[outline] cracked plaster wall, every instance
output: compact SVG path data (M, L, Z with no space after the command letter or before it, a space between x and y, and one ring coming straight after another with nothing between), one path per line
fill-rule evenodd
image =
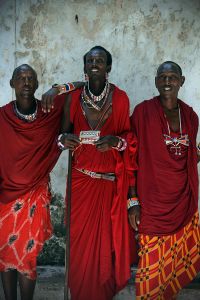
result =
M93 46L99 44L107 48L113 54L113 65L110 80L118 85L128 93L131 103L131 111L136 104L157 94L154 84L154 78L157 65L166 60L173 60L180 64L186 77L186 81L180 93L180 97L193 107L200 116L200 88L199 84L200 76L200 1L196 0L110 0L60 0L56 1L44 0L0 0L0 80L1 84L0 95L0 106L13 99L14 95L8 83L14 67L24 63L32 65L37 70L40 85L36 94L39 99L42 93L50 87L52 83L79 80L83 80L83 66L82 55ZM54 190L64 192L67 154L63 154L52 174Z

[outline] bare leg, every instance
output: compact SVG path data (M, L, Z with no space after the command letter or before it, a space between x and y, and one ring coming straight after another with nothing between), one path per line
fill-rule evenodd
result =
M34 292L36 281L28 278L22 274L20 273L18 273L20 289L21 296L21 300L32 300L33 298Z
M17 300L17 270L9 270L11 271L1 272L1 276L5 298L7 300Z

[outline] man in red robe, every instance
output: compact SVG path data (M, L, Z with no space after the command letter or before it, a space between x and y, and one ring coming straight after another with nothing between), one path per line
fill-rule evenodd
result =
M58 159L60 152L58 148L56 139L60 130L62 109L64 104L64 99L54 103L56 108L51 114L43 114L40 101L35 98L34 94L38 86L37 75L35 71L28 65L22 65L14 70L12 78L10 82L11 87L15 89L16 99L0 108L0 134L1 138L0 155L0 263L0 269L5 296L5 298L10 300L17 299L17 280L19 279L22 300L30 300L33 298L36 276L36 259L46 239L51 236L52 230L50 219L49 205L51 196L49 189L49 174Z
M176 63L167 61L159 66L155 82L160 95L142 103L136 106L131 118L132 128L138 139L138 159L137 190L140 206L133 206L129 211L129 219L134 228L139 230L140 257L138 269L136 276L136 299L161 299L166 300L175 299L180 289L190 282L200 270L200 232L198 210L198 181L196 140L198 128L198 118L193 109L178 98L178 92L185 80L180 67Z
M111 69L112 58L109 52L103 48L98 46L91 49L84 57L84 68L88 82L85 86L71 93L66 99L63 129L64 133L59 142L63 149L69 149L73 151L72 179L72 199L70 241L70 255L69 284L72 300L111 300L117 292L125 286L130 276L129 233L127 218L127 202L128 186L134 186L133 172L136 168L135 160L136 146L136 140L130 132L129 107L129 101L126 93L107 81L107 76ZM81 131L97 133L101 134L99 140L93 143L86 143L80 136Z

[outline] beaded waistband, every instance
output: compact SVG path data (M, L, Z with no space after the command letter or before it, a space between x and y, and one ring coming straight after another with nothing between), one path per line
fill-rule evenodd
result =
M114 173L99 173L83 169L80 169L76 168L76 170L80 171L80 172L85 174L93 178L98 179L103 179L112 181L116 181L115 180L116 177Z

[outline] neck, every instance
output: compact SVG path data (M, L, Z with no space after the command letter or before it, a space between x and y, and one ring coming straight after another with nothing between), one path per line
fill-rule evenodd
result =
M22 100L19 101L17 98L16 102L17 108L19 111L21 113L26 115L27 114L31 114L35 112L36 108L36 100L34 97L31 99L26 99L26 98Z
M105 80L101 81L103 80L94 80L93 82L92 78L89 82L89 88L92 93L97 96L99 96L102 92L104 89L106 82Z
M168 98L160 97L160 101L163 108L167 110L176 110L178 107L178 99L176 98Z

